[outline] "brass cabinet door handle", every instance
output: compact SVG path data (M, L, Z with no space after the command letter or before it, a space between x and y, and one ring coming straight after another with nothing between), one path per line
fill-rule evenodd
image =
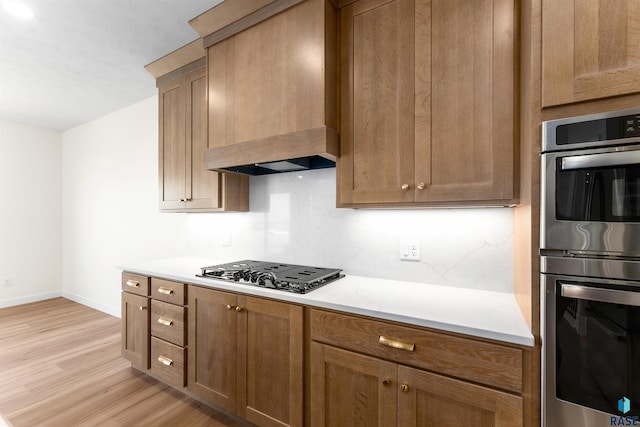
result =
M234 306L227 304L226 307L227 310L231 310L235 307Z
M395 339L390 338L383 336L379 336L379 343L390 347L407 351L415 351L415 344Z
M383 379L382 384L385 386L387 386L391 384L391 381L392 380L384 378L386 379Z
M401 391L405 393L407 393L409 390L409 386L406 384L402 384L400 387Z
M235 308L236 312L240 312L244 309L243 308L239 306Z
M139 306L139 310L142 311L143 311L147 308L144 306Z
M167 357L163 356L159 356L157 360L161 363L166 366L172 366L173 364L173 360Z
M137 288L139 288L139 282L138 282L134 280L127 280L126 285L130 287Z
M158 289L158 293L164 294L167 295L171 295L174 293L173 289L171 289L163 287L159 287Z
M165 319L161 318L158 318L157 323L167 326L172 326L173 322L170 320Z

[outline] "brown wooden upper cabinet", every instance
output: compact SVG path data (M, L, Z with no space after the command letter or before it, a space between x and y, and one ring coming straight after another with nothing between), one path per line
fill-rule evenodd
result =
M202 46L202 40L197 40L147 66L147 70L153 74L164 73L156 78L159 94L159 205L161 211L190 212L248 211L248 177L235 174L224 174L206 170L203 163L204 152L207 148L207 89L205 52ZM187 61L192 61L180 67L167 72L171 65L183 63Z
M633 0L594 0L590 1L542 0L542 105L546 107L640 92L640 2Z
M341 148L337 166L337 206L508 205L516 202L517 162L517 70L515 50L519 27L513 0L485 0L472 2L461 0L360 0L340 10L341 108L340 141Z

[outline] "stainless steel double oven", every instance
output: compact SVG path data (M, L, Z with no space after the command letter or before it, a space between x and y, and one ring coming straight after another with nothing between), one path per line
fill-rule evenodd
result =
M543 358L543 419L546 426L587 426L640 425L640 288L640 108L543 122L542 135L541 263Z

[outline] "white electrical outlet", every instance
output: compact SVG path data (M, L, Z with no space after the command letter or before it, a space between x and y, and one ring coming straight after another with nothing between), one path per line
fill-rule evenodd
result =
M400 259L403 260L414 261L418 261L421 259L420 252L420 240L400 240Z
M224 233L221 239L221 245L224 247L230 247L231 245L232 238L231 233Z

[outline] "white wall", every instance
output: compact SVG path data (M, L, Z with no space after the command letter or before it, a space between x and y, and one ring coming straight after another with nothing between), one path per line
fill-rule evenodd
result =
M15 305L60 295L62 287L61 166L61 155L62 139L60 133L0 120L0 307Z
M120 271L115 268L125 260L132 261L184 255L186 238L184 231L185 214L160 214L158 210L158 160L157 152L158 136L157 97L153 97L63 133L62 167L63 197L63 296L116 315L120 313Z
M141 260L190 255L218 261L229 261L250 258L342 268L348 274L408 280L420 282L507 292L512 290L513 262L513 209L356 210L335 208L335 169L283 174L251 178L251 213L178 214L158 212L157 143L157 96L144 101L64 133L63 138L63 189L64 295L108 312L119 314L120 273L115 266ZM408 238L421 240L422 262L398 261L399 240ZM221 240L227 232L231 234L232 247L222 247Z

